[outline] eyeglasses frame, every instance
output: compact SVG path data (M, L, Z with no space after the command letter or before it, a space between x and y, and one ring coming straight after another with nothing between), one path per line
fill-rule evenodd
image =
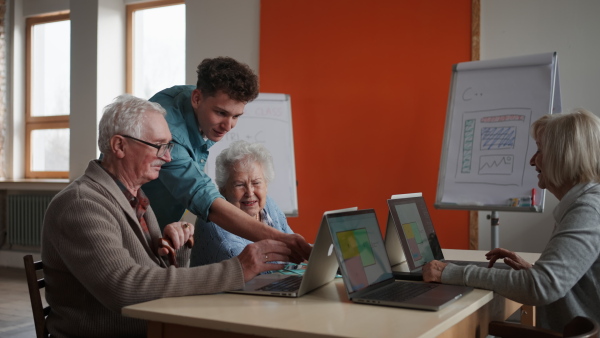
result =
M134 140L157 149L157 157L161 157L165 155L166 153L171 151L174 146L174 143L172 142L158 144L154 144L134 137L128 135L122 134L120 134L120 136ZM160 155L161 148L162 148L165 147L164 153Z

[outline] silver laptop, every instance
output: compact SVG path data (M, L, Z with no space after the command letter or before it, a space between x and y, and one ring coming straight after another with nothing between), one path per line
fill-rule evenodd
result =
M419 309L437 311L473 289L469 287L406 281L398 281L393 277L374 209L369 209L337 213L326 215L327 225L330 231L334 247L348 296L351 301L359 303Z
M325 212L322 218L318 233L309 258L305 272L301 275L267 274L260 275L245 283L244 288L240 290L228 291L232 293L237 293L289 297L299 297L333 280L337 274L338 264L332 246L331 236L325 225L325 215L338 212L357 210L357 206L352 208L335 210Z
M389 212L385 243L389 260L395 265L406 261L410 271L409 273L393 272L397 279L417 279L410 276L422 276L422 267L429 261L436 260L459 265L475 265L488 268L488 262L478 261L445 260L444 256L422 193L411 193L413 194L394 195L388 201ZM495 261L494 268L511 269L507 264Z

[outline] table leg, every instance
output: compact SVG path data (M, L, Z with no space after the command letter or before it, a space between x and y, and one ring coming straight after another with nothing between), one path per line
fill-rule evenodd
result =
M533 326L535 326L535 315L536 317L535 311L535 307L530 305L523 305L521 308L522 312L521 317L521 324Z

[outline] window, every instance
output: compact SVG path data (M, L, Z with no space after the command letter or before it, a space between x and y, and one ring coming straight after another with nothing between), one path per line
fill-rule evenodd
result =
M29 18L26 22L26 113L25 178L68 178L69 170L69 149L70 135L69 126L70 104L70 22L68 12Z
M146 3L127 5L127 92L139 97L148 99L160 90L176 85L185 84L185 6L182 0L164 0Z

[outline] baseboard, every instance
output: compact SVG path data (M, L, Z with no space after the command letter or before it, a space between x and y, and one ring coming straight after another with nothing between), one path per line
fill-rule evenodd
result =
M41 254L38 252L32 252L12 250L0 250L0 267L17 268L24 268L24 264L23 259L24 256L29 254L33 255L34 261L41 260Z

